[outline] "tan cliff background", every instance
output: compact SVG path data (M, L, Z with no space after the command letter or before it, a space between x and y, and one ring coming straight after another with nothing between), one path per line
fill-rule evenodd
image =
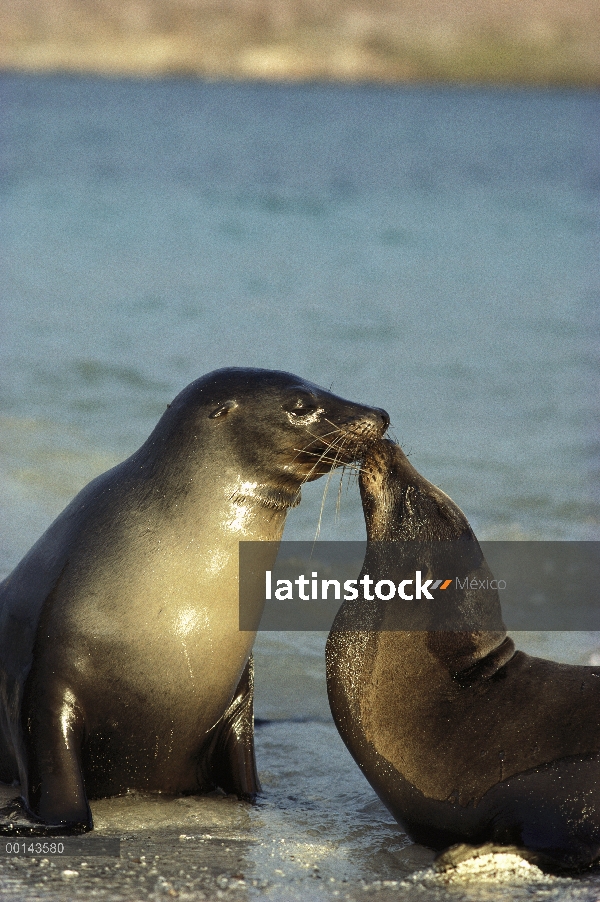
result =
M433 81L598 86L600 82L600 0L0 0L0 68L6 70L92 72L111 75L197 75L202 77L298 81L319 80L396 82Z

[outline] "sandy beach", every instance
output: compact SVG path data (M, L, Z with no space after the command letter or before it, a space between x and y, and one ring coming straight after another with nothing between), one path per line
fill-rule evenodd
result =
M48 4L41 0L1 0L0 5L0 69L39 72L57 71L137 76L198 76L202 78L299 82L314 81L366 82L438 82L592 86L600 83L600 22L594 0L572 0L568 3L545 0L524 4L509 0L499 4L486 0L383 2L294 2L290 0L233 0L223 4L208 0L175 0L169 4L155 0L101 0L97 3L69 0Z

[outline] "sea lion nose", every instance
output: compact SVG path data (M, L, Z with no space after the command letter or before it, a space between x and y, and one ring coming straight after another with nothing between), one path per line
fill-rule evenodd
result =
M367 415L365 416L365 420L373 425L382 437L390 425L390 417L386 410L379 408L369 408Z
M354 408L353 416L347 418L349 423L359 424L365 435L369 434L374 437L382 438L390 424L390 418L388 413L384 410L380 408L368 407L361 407L358 412Z
M382 434L386 432L390 424L390 417L387 411L378 408L376 410L381 419L383 423L383 427Z

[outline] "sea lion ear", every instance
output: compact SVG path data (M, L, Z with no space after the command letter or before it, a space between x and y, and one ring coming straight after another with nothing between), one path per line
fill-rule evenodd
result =
M232 400L227 400L218 406L209 414L209 418L216 418L220 417L225 416L229 413L229 411L234 409L238 406L236 401Z

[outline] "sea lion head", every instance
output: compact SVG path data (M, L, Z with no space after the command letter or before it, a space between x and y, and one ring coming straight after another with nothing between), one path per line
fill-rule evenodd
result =
M179 467L190 467L200 459L210 458L224 470L231 472L236 501L246 495L262 499L270 507L289 507L298 503L301 484L318 478L338 466L349 464L363 456L371 442L381 438L389 424L389 415L381 409L357 404L339 397L295 375L286 372L251 368L226 368L211 372L192 383L176 397L146 443L147 449L158 459L177 460ZM164 444L171 446L176 454L164 454Z
M474 538L470 525L460 508L442 491L423 477L412 465L400 447L392 441L383 438L368 445L362 461L359 483L369 541L451 541L463 538Z
M497 589L456 588L454 577L467 587L473 578L485 585L493 578L480 547L464 513L447 495L427 480L412 466L399 446L384 438L369 445L363 459L359 480L367 531L368 549L363 569L375 578L382 575L399 578L418 569L428 578L453 576L453 584L441 599L434 595L436 605L429 614L427 645L453 676L466 680L481 675L478 663L502 645L502 650L487 661L485 673L488 677L514 653L514 646L506 637ZM423 629L428 620L418 616L416 629Z

